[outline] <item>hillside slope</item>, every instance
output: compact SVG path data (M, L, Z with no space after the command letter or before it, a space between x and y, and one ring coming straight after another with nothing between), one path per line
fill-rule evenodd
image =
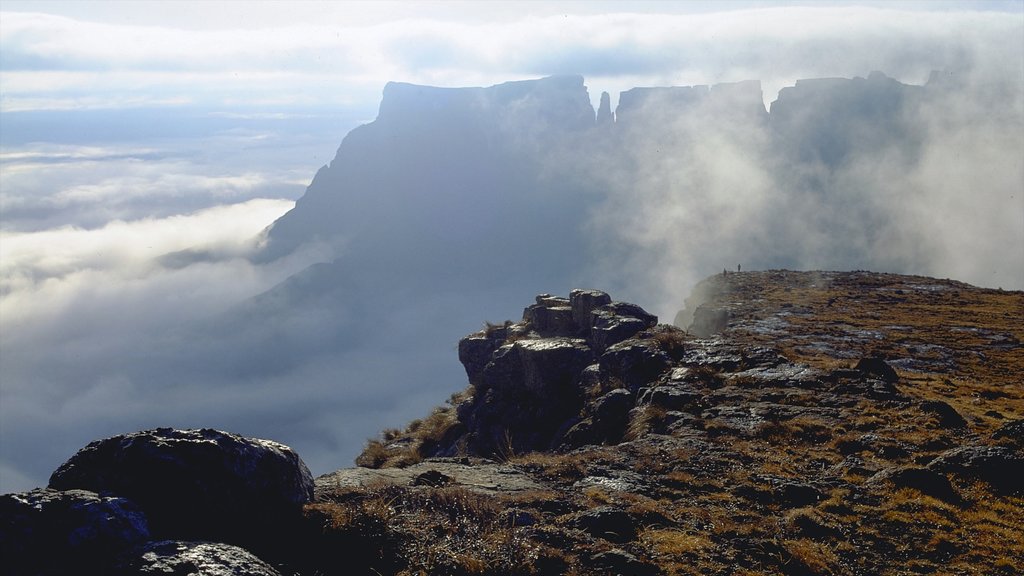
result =
M461 341L460 355L472 385L426 418L369 443L359 462L371 468L344 469L317 479L317 502L307 507L307 516L335 546L314 547L307 558L323 571L415 574L1013 574L1024 558L1020 534L1024 527L1024 395L1019 376L1024 370L1024 293L981 289L957 282L893 274L771 271L721 274L701 282L689 303L706 330L704 339L655 322L638 306L614 302L596 291L574 291L569 299L541 295L519 322L489 327Z

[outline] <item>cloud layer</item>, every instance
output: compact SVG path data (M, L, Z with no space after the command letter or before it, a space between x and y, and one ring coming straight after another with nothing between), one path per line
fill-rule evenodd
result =
M769 101L781 87L805 77L864 75L877 68L902 81L922 83L931 70L993 66L1021 51L1020 12L970 12L970 4L944 6L943 10L893 10L849 5L840 7L783 6L720 12L686 12L686 4L661 6L659 13L594 13L577 4L543 11L534 6L459 15L455 10L415 11L416 18L356 19L344 5L318 4L297 9L285 26L207 29L116 24L27 12L6 12L1 24L0 64L6 89L0 104L4 110L139 105L145 103L212 103L234 105L255 102L303 105L317 103L338 106L374 100L385 81L398 80L435 85L487 85L514 79L562 73L583 73L595 88L613 93L640 85L687 85L757 78L764 82Z

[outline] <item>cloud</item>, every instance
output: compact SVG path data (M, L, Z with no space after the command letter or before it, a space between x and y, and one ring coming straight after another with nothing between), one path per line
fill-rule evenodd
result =
M770 122L735 115L744 103L715 102L712 96L688 112L666 113L665 103L654 99L634 113L620 117L621 138L596 174L606 192L591 214L591 230L604 255L605 286L651 306L663 318L673 317L693 283L724 268L865 269L954 278L984 287L1024 288L1024 240L1024 80L1014 71L1021 57L1004 62L1003 74L994 76L990 65L935 79L925 87L903 86L883 77L803 83L785 91L773 107ZM642 123L644 113L655 121Z
M513 79L560 73L582 73L602 89L617 91L636 85L690 85L757 78L764 82L770 100L776 90L803 77L864 75L878 68L905 82L923 82L931 70L981 66L1020 51L1020 21L1014 14L958 10L893 10L860 6L824 7L794 6L703 13L653 12L596 14L578 7L557 11L528 10L519 15L500 10L502 17L461 17L452 11L435 11L432 17L386 21L356 21L343 11L323 10L318 19L286 19L287 25L259 28L194 29L102 23L38 13L4 12L0 64L5 79L4 110L52 106L124 105L133 102L233 102L255 94L278 101L340 104L346 99L375 100L384 82L398 80L437 85L486 85Z

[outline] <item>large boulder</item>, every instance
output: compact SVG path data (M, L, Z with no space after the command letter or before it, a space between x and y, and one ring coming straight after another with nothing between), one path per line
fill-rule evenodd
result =
M521 389L543 396L561 396L560 391L573 386L582 370L592 362L593 356L584 339L552 338L520 340L503 346L495 352L482 374L482 387L509 390Z
M0 495L0 555L3 559L3 573L11 576L36 574L101 573L112 557L149 539L149 530L145 516L135 504L124 498L113 496L102 496L86 490L70 490L36 489L30 492Z
M145 512L155 537L194 540L207 539L244 545L272 541L301 517L303 505L312 499L314 487L312 476L297 454L286 446L267 440L251 439L211 429L181 430L164 428L116 436L90 443L57 469L50 478L49 487L60 490L83 489L126 497L138 504Z
M206 542L158 541L148 544L123 557L119 565L113 572L114 576L170 575L227 576L281 576L280 572L270 565L244 549L227 544Z
M955 474L963 477L980 479L988 483L997 490L1006 493L1024 493L1024 456L1018 451L1004 446L966 446L946 451L930 462L926 468L936 471Z
M603 378L617 380L630 390L635 391L642 387L649 386L657 381L662 374L668 371L672 364L671 359L662 351L657 342L647 339L630 339L615 344L607 349L600 358L600 368Z

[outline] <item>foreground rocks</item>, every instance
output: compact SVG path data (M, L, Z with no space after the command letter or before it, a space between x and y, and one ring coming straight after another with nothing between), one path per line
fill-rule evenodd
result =
M172 573L214 575L224 574L262 576L278 575L277 570L231 542L274 557L289 544L292 533L302 525L303 506L313 499L313 480L306 466L292 449L268 440L251 439L211 429L179 430L165 428L122 435L90 443L52 473L49 488L0 496L0 532L4 561L11 574L62 574L72 572L128 574Z
M167 538L188 537L246 544L261 539L263 534L274 531L300 517L303 505L313 498L313 480L309 471L296 453L287 447L271 441L246 438L212 429L179 430L165 428L122 435L94 442L79 451L51 475L49 487L57 490L82 489L121 495L137 503L145 510L154 534Z

